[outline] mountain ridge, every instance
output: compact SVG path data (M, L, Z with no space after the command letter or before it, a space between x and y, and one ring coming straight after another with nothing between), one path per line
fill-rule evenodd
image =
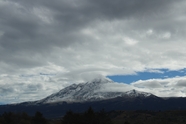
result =
M106 78L102 78L100 79L95 79L89 82L77 84L73 84L63 89L58 92L52 94L45 98L34 102L36 104L45 104L50 103L65 102L69 102L67 103L74 102L81 102L94 101L98 101L102 100L111 99L119 97L145 97L156 96L154 94L138 91L134 89L124 92L126 91L120 92L122 91L114 91L116 92L110 91L101 91L101 90L105 84L109 84L116 83Z

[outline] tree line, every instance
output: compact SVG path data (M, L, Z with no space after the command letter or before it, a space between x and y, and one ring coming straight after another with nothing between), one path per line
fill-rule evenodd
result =
M47 119L43 117L42 113L38 112L36 112L34 116L30 116L26 113L25 112L21 113L6 112L0 116L0 124L47 124Z
M41 112L36 112L34 116L30 116L26 113L25 112L21 113L5 112L4 114L0 115L0 124L112 124L112 122L110 118L104 110L102 110L98 112L94 112L94 111L91 107L83 113L75 113L72 111L71 110L67 111L65 115L58 120L55 120L47 119L43 116Z
M66 112L66 113L63 117L56 119L49 119L44 117L41 112L37 112L32 116L30 116L26 113L21 113L5 112L4 114L0 115L0 124L186 124L186 110L182 110L162 111L150 111L146 110L136 111L114 111L106 112L104 109L100 111L96 111L96 112L90 107L84 112L80 113L76 113L70 110Z

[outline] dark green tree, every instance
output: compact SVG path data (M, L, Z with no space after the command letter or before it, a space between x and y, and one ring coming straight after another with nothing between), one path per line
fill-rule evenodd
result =
M83 120L83 116L77 113L74 113L70 110L69 112L68 110L62 120L62 124L83 124L84 123Z
M107 116L106 112L103 110L99 112L94 112L94 111L90 106L89 109L83 113L73 113L72 111L68 111L65 115L62 120L62 124L111 124L111 120L110 120L109 116Z
M112 123L110 118L107 114L103 108L101 111L97 113L97 116L98 124L111 124Z
M88 124L96 124L96 123L97 119L96 121L96 116L94 111L90 106L87 111L84 113L85 123Z
M2 124L16 124L15 119L15 115L11 112L7 112L9 113L5 112L2 116L3 118L2 122L4 123Z
M32 119L32 124L46 124L47 122L45 118L43 117L42 113L38 112L36 112L34 117Z
M131 124L127 121L125 121L124 124Z

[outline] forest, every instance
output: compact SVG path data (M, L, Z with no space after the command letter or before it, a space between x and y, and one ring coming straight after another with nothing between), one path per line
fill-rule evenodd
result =
M136 111L114 111L106 112L104 109L98 112L94 111L90 106L85 112L81 113L75 113L71 110L67 111L65 115L60 117L61 118L45 118L42 113L38 112L35 113L35 115L31 116L24 112L20 113L6 112L1 115L0 116L0 124L186 124L186 111L184 110L161 111L138 110Z

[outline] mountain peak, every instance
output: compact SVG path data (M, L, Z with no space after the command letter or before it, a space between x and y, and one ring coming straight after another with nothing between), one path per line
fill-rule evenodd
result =
M114 82L110 79L102 76L101 76L97 78L95 78L92 80L87 82L90 83L97 83L102 84Z
M153 95L150 93L138 91L134 89L126 92L127 95L135 97L140 96L147 97Z

